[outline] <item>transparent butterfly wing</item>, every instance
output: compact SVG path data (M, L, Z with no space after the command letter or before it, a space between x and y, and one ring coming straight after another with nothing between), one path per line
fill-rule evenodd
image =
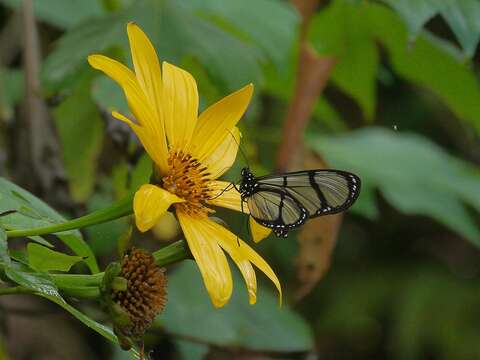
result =
M254 193L246 199L250 214L255 220L264 226L271 228L276 232L282 234L303 224L308 219L308 213L295 199L284 192L276 190L262 190Z
M256 179L259 185L260 191L269 190L276 190L280 192L284 192L297 201L300 205L308 211L309 217L316 217L322 215L334 214L345 210L352 205L359 195L361 182L359 178L355 175L348 172L337 170L309 170L282 174L278 175L271 175L260 177Z

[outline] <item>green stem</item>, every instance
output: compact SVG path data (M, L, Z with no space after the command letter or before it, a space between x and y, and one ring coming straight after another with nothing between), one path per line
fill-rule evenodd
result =
M132 194L108 207L98 210L86 215L66 222L47 226L28 229L8 230L6 233L8 238L41 235L55 233L89 226L113 220L125 216L130 215L133 211L132 205L133 199L133 194Z
M101 285L104 274L103 272L91 275L67 274L50 274L59 290L66 295L90 299L99 297L100 295L98 287ZM180 240L153 253L156 264L161 267L166 266L192 257L187 244L184 240Z
M100 296L100 291L98 286L75 286L73 287L65 287L61 288L61 291L63 295L74 297L85 299L98 299Z
M16 287L12 287L0 288L0 296L2 295L21 294L30 293L34 293L34 291L25 287L21 286L14 286Z
M191 254L187 244L185 240L180 240L159 250L155 251L152 255L154 256L156 264L159 266L167 266L176 262L178 262L186 259L191 258Z
M102 272L91 275L71 274L50 274L54 281L57 287L61 289L65 288L74 287L97 287L101 284L104 274L103 272Z

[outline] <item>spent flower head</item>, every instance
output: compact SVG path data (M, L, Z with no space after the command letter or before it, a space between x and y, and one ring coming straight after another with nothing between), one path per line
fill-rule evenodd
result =
M166 291L167 279L162 268L156 265L152 255L140 249L133 248L125 254L122 260L120 276L126 280L126 288L120 290L114 289L112 292L112 298L113 302L121 306L129 318L129 322L120 329L122 334L136 339L141 338L152 322L157 314L162 311L166 303Z
M135 23L129 23L127 29L135 72L118 62L102 55L91 55L88 59L91 66L104 72L121 86L126 96L133 119L114 111L111 116L128 124L136 134L155 164L154 181L139 188L134 197L134 210L136 225L142 233L152 228L167 210L173 210L178 219L192 254L196 261L213 304L219 308L227 303L231 295L233 286L231 272L224 252L228 253L241 271L247 286L250 303L255 303L257 283L252 263L267 275L281 293L280 283L270 266L248 245L224 227L209 218L214 211L212 205L242 211L240 194L234 190L224 191L230 183L217 180L235 161L241 134L236 126L249 104L253 90L252 83L216 102L198 116L198 94L195 79L186 71L166 62L160 63L153 46L142 30Z

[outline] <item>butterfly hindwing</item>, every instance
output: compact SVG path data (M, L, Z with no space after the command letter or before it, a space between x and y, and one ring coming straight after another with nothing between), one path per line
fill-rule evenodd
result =
M273 229L277 235L287 234L289 229L291 230L303 224L308 218L308 212L292 197L285 192L274 190L266 190L264 191L257 191L246 199L247 204L249 208L250 214L257 222L265 226Z

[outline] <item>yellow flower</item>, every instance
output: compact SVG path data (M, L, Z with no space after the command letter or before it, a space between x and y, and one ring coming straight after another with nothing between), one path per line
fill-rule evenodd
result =
M222 192L230 183L217 180L235 161L241 134L236 126L248 106L253 90L253 84L248 85L215 103L198 116L198 95L196 82L190 73L164 61L161 68L154 47L140 28L135 23L129 23L127 29L135 72L118 62L102 55L91 55L88 59L91 66L104 72L121 86L126 96L134 120L116 112L111 113L116 119L126 122L136 134L155 164L156 183L142 185L134 196L134 210L136 225L141 232L151 229L168 208L174 210L214 305L220 307L227 303L231 295L233 286L231 272L224 252L228 253L241 271L247 286L250 304L256 302L256 277L252 264L265 273L276 286L281 296L280 283L270 266L252 249L234 234L210 219L208 215L214 212L208 205L219 206L240 211L241 201L239 193L233 190Z

